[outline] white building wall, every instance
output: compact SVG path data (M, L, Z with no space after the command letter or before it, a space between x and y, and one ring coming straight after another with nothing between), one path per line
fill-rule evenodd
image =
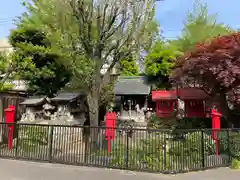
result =
M4 39L0 40L0 52L6 52L7 54L12 52L13 50L13 48L8 41L8 39Z

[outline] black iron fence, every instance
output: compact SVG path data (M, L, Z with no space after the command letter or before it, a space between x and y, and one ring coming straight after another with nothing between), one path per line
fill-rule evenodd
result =
M105 127L87 127L77 126L55 125L19 124L12 124L15 130L12 149L9 149L7 143L3 143L0 148L0 157L59 163L81 165L104 167L142 171L169 173L174 173L190 171L222 166L228 166L233 158L240 158L240 129L222 129L217 132L217 141L212 140L212 130L208 129L200 130L174 130L176 131L138 128L120 128L116 129L115 137L111 142L111 151L108 153L108 144L105 138ZM9 125L2 123L0 127L5 129L5 137L7 137L7 130Z

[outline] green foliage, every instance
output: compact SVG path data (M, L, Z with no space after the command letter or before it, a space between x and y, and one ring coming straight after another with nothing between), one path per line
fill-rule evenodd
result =
M109 0L98 0L94 1L76 0L65 1L53 0L45 0L33 1L25 4L27 11L24 15L20 17L17 23L19 27L34 27L41 30L46 33L48 39L55 50L64 54L65 58L62 63L71 69L73 74L72 82L68 85L73 85L84 89L87 94L87 100L90 110L89 112L91 124L96 125L97 123L101 92L104 85L109 83L106 78L113 67L123 59L127 58L131 53L134 59L138 59L140 50L148 50L158 33L158 25L154 19L155 7L155 0L143 1L127 0L125 4L120 0L111 1ZM100 70L104 64L110 65L106 74L102 77Z
M143 167L147 169L157 170L160 169L168 169L172 168L169 166L171 165L168 160L168 154L163 148L165 144L164 141L164 133L160 134L162 135L158 135L155 133L153 133L153 138L149 139L143 139L141 140L141 144L137 149L136 153L140 162L141 162ZM165 152L166 160L164 160L164 159L164 154Z
M7 90L12 89L13 85L11 81L14 80L16 80L17 76L16 70L20 68L20 63L18 61L14 61L16 60L16 56L15 58L14 54L8 54L4 52L1 52L0 55L0 73L1 77L0 86L0 91L4 91Z
M8 59L6 54L2 52L0 54L0 74L2 74L6 73L7 68L9 63L9 59Z
M180 131L176 133L183 135L184 139L174 140L174 139L170 142L169 143L169 156L173 158L175 163L182 165L182 167L186 170L190 169L195 167L202 166L202 161L204 157L205 161L206 159L209 155L215 154L215 145L208 133L200 131L193 131L186 134L185 135L185 131Z
M240 160L234 159L233 158L231 168L234 169L240 169Z
M120 75L123 76L138 76L139 74L138 66L135 59L133 59L130 55L129 57L121 60L120 63Z
M177 158L179 163L183 164L187 164L191 166L195 164L199 164L202 160L204 154L204 158L210 155L215 153L215 148L214 143L210 136L204 132L200 131L194 131L196 132L191 132L185 135L184 135L186 139L183 141L179 141L174 144L174 142L172 147L170 147L169 154L176 157ZM186 162L190 162L191 163L186 163Z
M17 144L15 142L14 146L18 145L17 146L18 150L22 152L33 152L40 148L41 150L46 148L43 147L48 145L48 127L34 127L20 126ZM44 153L43 151L42 153Z
M146 138L142 138L140 139L134 138L134 142L135 141L139 141L131 143L133 139L129 139L129 146L130 147L126 148L127 143L124 137L118 137L118 140L113 140L117 142L118 143L113 144L113 148L111 152L114 156L113 155L114 159L111 161L111 165L118 167L122 167L122 168L126 167L126 163L127 153L128 155L128 164L127 164L129 168L138 168L140 167L144 169L152 170L156 170L160 169L169 168L170 164L166 161L165 164L163 163L164 159L164 153L163 148L162 148L164 144L163 139L160 135L156 134L154 134L151 139ZM136 142L138 145L139 146L136 146Z
M240 160L240 148L238 144L240 143L240 133L238 132L231 132L230 135L230 141L229 139L230 143L229 141L230 145L230 150L231 156L238 160Z
M145 69L145 73L149 78L149 80L154 82L155 83L155 87L156 89L163 88L167 86L169 86L168 77L173 67L174 67L175 61L178 55L181 55L173 45L167 44L159 40L155 43L150 51L146 56L144 61Z
M211 119L209 118L184 118L180 119L176 118L176 112L169 117L165 118L161 118L156 115L152 115L149 122L148 123L148 128L159 129L170 129L174 130L179 129L196 129L211 128ZM210 127L209 125L210 123Z
M112 103L114 100L115 96L113 91L114 83L115 82L110 82L112 83L105 84L101 91L100 100L100 105L108 106L110 104L108 103Z
M145 58L145 73L148 75L152 75L156 76L156 75L160 74L164 76L168 76L174 64L176 58L178 54L177 53L175 47L165 43L161 41L157 41L153 46L151 50Z
M177 128L179 120L176 119L176 113L173 113L171 117L167 118L161 118L156 115L152 115L150 118L150 121L148 123L148 128L153 129L172 129L172 130Z
M224 154L229 155L233 158L237 160L240 160L240 146L238 145L240 142L240 134L239 132L235 132L228 130L230 131L226 131L220 132L218 134L219 150L220 154Z
M112 149L109 155L113 157L112 161L110 162L112 166L124 168L127 165L130 169L139 168L147 170L152 170L171 171L179 169L186 170L202 166L203 154L205 159L210 155L215 154L215 145L213 141L210 136L206 133L201 131L195 131L187 133L183 131L177 132L182 135L185 139L176 139L175 134L170 134L168 130L162 130L160 131L153 131L147 137L143 134L139 139L135 137L133 138L129 138L128 145L128 149L127 146L126 137L116 137L112 145ZM125 162L128 156L128 164Z
M112 154L119 154L113 158L115 159L112 159L110 163L111 163L111 165L119 167L123 167L122 168L126 166L126 152L127 154L125 143L124 145L123 139L120 139L120 137L118 143L114 144L114 145L111 151Z
M11 83L6 82L0 86L0 91L4 91L9 90L13 88L13 84Z
M179 51L184 52L190 50L195 44L204 42L214 37L221 35L225 35L230 33L234 31L231 28L227 27L223 24L216 23L216 19L217 15L216 14L212 15L209 15L207 3L201 3L201 1L197 0L194 5L192 11L187 14L187 18L183 28L181 36L176 39L178 40L174 40L170 42L170 43L175 45L178 49Z
M20 61L22 61L22 70L20 73L21 78L25 80L28 84L29 90L36 94L41 95L46 95L51 97L55 94L69 82L71 74L65 66L61 64L62 55L52 50L51 44L44 33L36 29L32 28L21 28L16 30L12 31L10 38L10 42L12 46L16 49L15 53L19 56Z

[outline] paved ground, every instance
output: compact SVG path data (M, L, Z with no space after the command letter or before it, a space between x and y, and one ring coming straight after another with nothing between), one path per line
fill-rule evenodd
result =
M206 171L200 172L193 172L185 174L175 175L169 175L155 174L145 173L133 172L118 170L113 170L97 168L92 168L76 166L59 165L55 164L40 163L10 160L0 159L0 179L3 180L147 180L208 180L214 180L239 179L240 171L234 171L227 168L221 168L213 170Z

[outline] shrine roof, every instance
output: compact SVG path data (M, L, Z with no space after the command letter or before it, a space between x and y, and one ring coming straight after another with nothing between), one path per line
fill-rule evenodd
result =
M178 97L179 95L180 99L187 100L204 100L210 97L202 90L197 88L180 88L178 91ZM158 90L152 91L152 100L172 100L177 98L177 90L173 89L171 90Z
M33 105L31 106L36 106L41 104L45 102L46 101L46 97L44 96L33 96L31 97L30 97L21 103L19 104L24 105L31 105L29 106Z
M116 83L114 87L114 91L115 95L149 95L150 93L150 86L147 82L147 80L145 76L131 76L133 77L127 76L119 76Z
M66 101L71 102L76 100L79 96L83 95L82 93L78 92L73 93L63 92L64 93L60 93L55 97L50 100L52 101L56 101L54 102L59 101Z

